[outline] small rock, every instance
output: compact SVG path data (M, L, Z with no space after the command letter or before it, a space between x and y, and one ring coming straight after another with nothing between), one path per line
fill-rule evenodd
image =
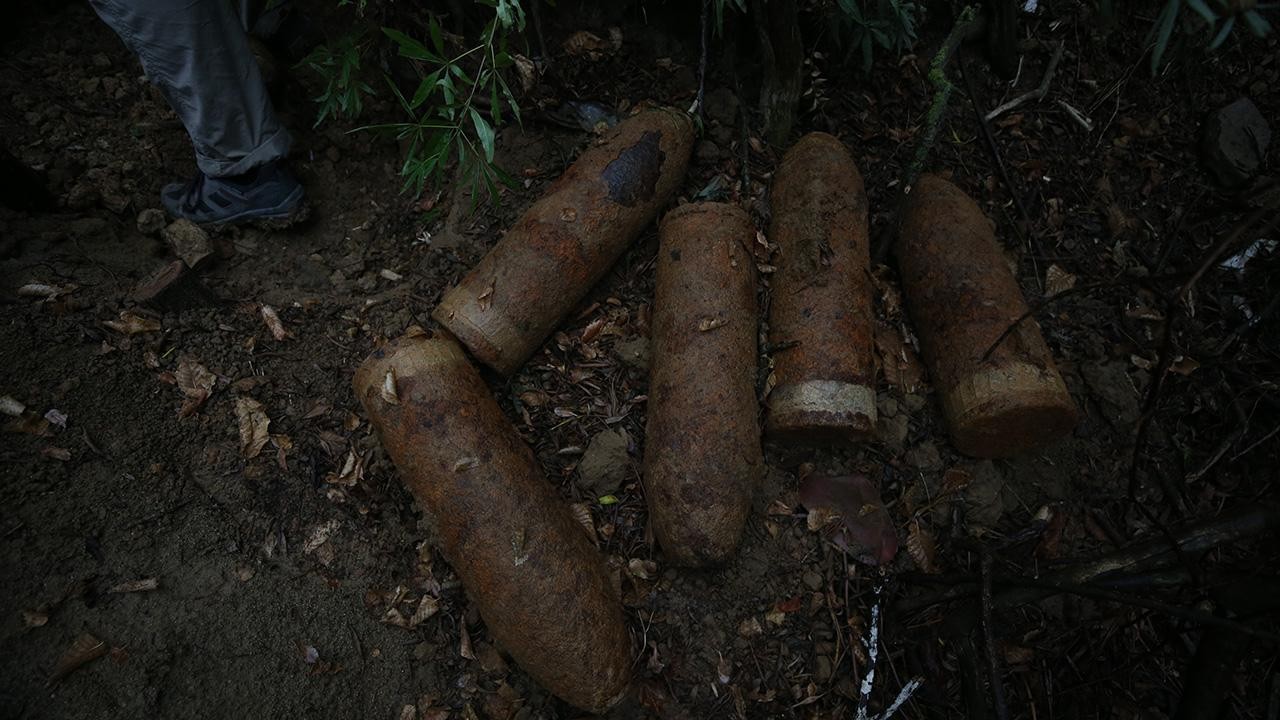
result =
M697 162L709 164L717 162L720 158L720 149L715 143L710 140L704 140L698 143L695 153L695 158Z
M331 145L325 151L326 156L331 162L338 163L341 157L341 153L337 146Z
M878 415L882 417L894 417L898 415L900 410L900 406L897 400L884 393L880 393L877 399L877 405Z
M91 58L92 66L100 68L107 68L111 66L111 62L108 56L103 53L96 53Z
M739 101L735 94L727 88L721 87L706 94L704 101L704 110L708 118L726 126L732 126L735 122L739 106Z
M821 590L823 583L823 579L821 575L814 571L810 570L803 573L802 580L806 587L815 592Z
M638 336L615 343L613 349L613 354L626 365L643 373L648 371L650 359L650 347L649 338L642 336Z
M162 231L163 236L173 250L175 255L182 260L188 267L195 269L198 265L212 254L213 250L208 234L196 224L184 218L175 221Z
M129 197L122 194L104 193L102 196L102 205L116 214L122 214L127 210L131 201Z
M1254 176L1264 158L1271 139L1271 129L1255 104L1248 97L1242 97L1211 114L1205 123L1202 143L1205 163L1221 184L1227 187L1239 186Z
M624 432L616 430L607 430L599 433L591 439L579 465L579 485L586 491L597 497L614 493L626 477L629 464L629 459L627 451L628 439Z
M911 466L922 471L931 471L941 469L942 461L937 447L931 442L925 441L908 451L904 457L905 461Z
M877 420L875 433L878 440L896 453L901 452L905 446L906 440L909 433L909 418L903 414L897 414L892 416L880 415Z
M93 77L83 81L81 84L81 90L84 94L89 95L96 94L101 87L101 79L97 77Z
M84 211L95 207L101 199L101 195L99 191L88 183L80 182L72 187L65 197L65 203L68 208L75 211Z
M911 393L903 396L902 401L909 413L917 413L924 409L927 404L927 400L923 394Z
M371 292L376 288L378 281L378 276L373 273L366 273L356 280L356 286L361 290L365 292Z
M140 212L137 217L136 223L138 231L145 235L155 235L161 232L166 227L167 221L167 217L163 211L155 208L148 208Z

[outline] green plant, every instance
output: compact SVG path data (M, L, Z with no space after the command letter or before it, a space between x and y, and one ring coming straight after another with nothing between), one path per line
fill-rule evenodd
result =
M909 50L915 45L917 38L916 32L919 10L914 0L837 0L848 46L851 50L860 52L864 71L869 71L872 65L875 48L901 53Z
M428 22L429 45L393 28L383 27L383 31L398 47L398 55L413 62L419 76L418 86L408 98L389 80L390 88L411 120L370 127L389 130L408 145L401 171L407 189L419 194L429 178L442 179L451 158L456 158L461 179L470 186L474 203L481 185L496 199L498 182L513 183L509 176L494 164L496 128L504 121L504 106L510 109L510 115L519 121L519 107L503 73L516 62L507 49L507 32L524 30L525 14L518 0L476 0L494 9L494 16L483 29L479 43L453 56L447 53L442 26L433 14ZM470 72L464 67L464 60L476 64Z
M374 89L361 79L360 71L364 45L363 37L365 33L361 30L344 36L334 43L318 46L298 64L316 72L325 84L324 91L314 99L320 107L314 125L318 126L327 118L355 119L363 112L363 97L374 94Z
M1154 43L1151 54L1151 71L1154 75L1159 69L1184 5L1200 16L1206 24L1211 38L1208 49L1215 50L1223 44L1238 24L1244 24L1255 36L1264 37L1272 31L1271 23L1263 16L1262 12L1280 7L1280 3L1259 3L1255 0L1168 0L1156 20L1148 37L1148 42L1154 35Z

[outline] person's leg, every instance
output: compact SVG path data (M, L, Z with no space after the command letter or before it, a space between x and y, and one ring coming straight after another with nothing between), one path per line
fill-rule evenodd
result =
M188 131L194 146L197 164L203 176L184 188L165 188L164 201L170 212L204 222L232 221L264 214L274 217L284 206L301 202L301 188L277 163L287 155L292 140L278 120L248 43L240 11L227 0L90 0L96 12L138 56L149 79L160 88ZM263 198L252 186L260 181L278 185ZM202 197L224 185L230 189L219 198Z

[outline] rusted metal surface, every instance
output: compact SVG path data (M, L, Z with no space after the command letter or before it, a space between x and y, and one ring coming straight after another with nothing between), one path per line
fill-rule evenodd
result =
M620 605L604 562L556 492L462 350L452 339L429 339L420 333L404 337L373 353L356 372L354 389L403 481L438 530L440 550L457 573L492 634L528 674L553 693L583 710L599 712L615 704L629 683L630 643Z
M998 337L1028 309L994 234L992 225L972 200L950 182L928 174L920 179L909 197L896 249L905 298L957 449L976 457L1005 457L1039 446L1071 431L1078 413L1034 319L1023 320L984 362L983 357Z
M661 109L643 112L618 124L604 139L593 145L526 211L497 244L459 284L445 294L432 316L458 337L475 358L504 374L511 374L535 352L563 319L663 208L683 180L693 144L693 126L686 113Z
M773 352L775 384L769 396L765 431L771 438L793 442L860 439L872 433L877 420L874 381L872 305L866 195L863 180L849 152L837 138L824 133L808 133L787 152L773 180L770 239L779 245L778 271L773 275L769 333Z
M683 205L663 218L658 255L652 327L652 356L644 464L645 489L654 535L666 555L676 564L701 565L722 561L735 551L763 465L755 390L757 320L754 261L751 250L755 232L747 214L736 206L714 203Z

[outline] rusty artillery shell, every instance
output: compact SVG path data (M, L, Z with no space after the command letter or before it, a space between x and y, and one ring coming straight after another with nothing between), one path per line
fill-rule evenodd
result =
M724 560L734 551L745 524L754 489L763 467L755 390L757 335L754 259L751 250L755 232L746 212L734 206L716 203L687 204L667 214L661 225L652 323L652 352L644 472L646 494L654 536L672 562L687 565L702 565Z
M531 677L557 696L584 710L600 713L621 698L629 682L630 643L621 608L604 561L558 495L460 347L450 339L427 339L422 333L404 337L373 353L356 372L353 386L385 448L421 509L435 521L442 554L454 568L492 635Z
M907 304L957 450L976 457L1006 457L1037 446L1070 432L1076 421L1077 411L1034 319L1026 318L983 359L998 338L1028 310L994 234L993 226L967 194L941 178L927 175L919 180L909 197L895 249Z
M667 203L685 175L693 142L693 126L688 116L680 111L662 109L643 112L620 123L600 142L589 147L565 173L538 199L470 273L444 296L432 316L451 331L478 360L507 376L518 370Z
M849 152L837 138L824 133L808 133L786 153L773 181L770 239L779 246L778 271L773 275L770 314L770 342L775 347L773 368L776 382L769 395L765 432L772 438L793 441L863 438L872 432L876 422L871 291L867 204L862 177Z

